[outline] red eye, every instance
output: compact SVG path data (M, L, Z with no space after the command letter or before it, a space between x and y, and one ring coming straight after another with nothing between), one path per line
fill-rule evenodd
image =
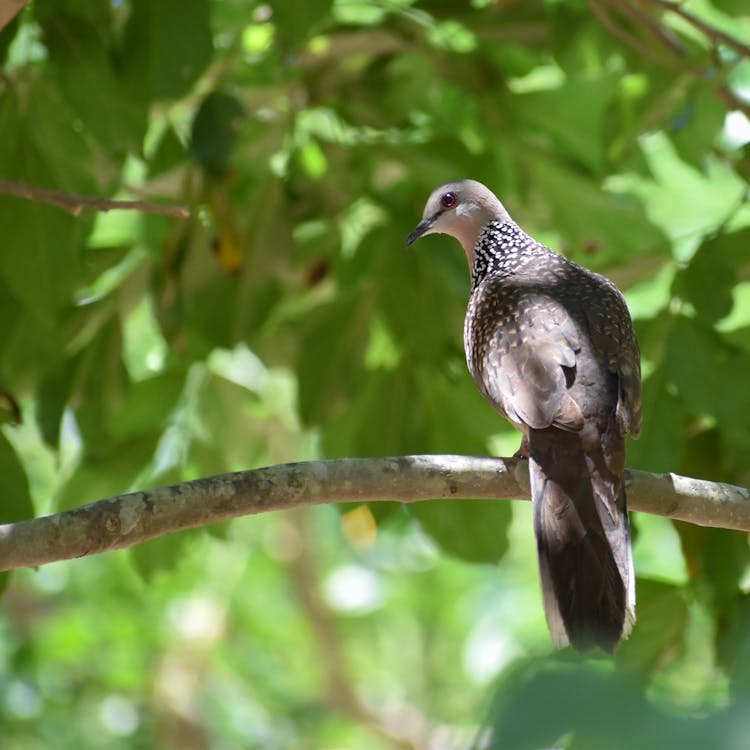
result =
M449 209L454 207L457 203L457 199L454 193L450 192L441 195L441 204L444 208Z

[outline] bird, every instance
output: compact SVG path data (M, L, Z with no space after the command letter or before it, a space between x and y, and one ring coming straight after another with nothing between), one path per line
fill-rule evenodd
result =
M464 325L464 345L468 368L483 398L524 434L518 455L528 458L535 535L544 609L553 644L586 652L598 648L610 654L630 633L635 621L635 580L624 482L626 434L638 437L642 420L640 352L626 300L613 282L537 242L514 222L496 195L479 181L464 179L441 185L429 195L421 221L407 239L407 247L425 235L440 233L455 237L464 249L471 273L471 290Z

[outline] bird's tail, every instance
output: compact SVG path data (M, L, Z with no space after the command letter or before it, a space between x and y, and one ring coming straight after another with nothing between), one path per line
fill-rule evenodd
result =
M578 650L585 651L597 646L608 652L612 652L620 640L628 636L635 619L635 582L622 472L609 466L600 444L593 454L584 452L580 434L550 428L529 431L529 465L539 566L546 618L554 641L560 647L570 644Z

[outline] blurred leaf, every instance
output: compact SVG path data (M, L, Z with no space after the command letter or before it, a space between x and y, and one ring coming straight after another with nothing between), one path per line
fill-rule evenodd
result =
M135 545L129 552L129 556L133 563L134 568L144 581L149 582L158 574L167 571L173 570L185 556L188 546L195 543L196 539L205 533L203 530L187 530L177 533L170 534Z
M226 172L244 112L244 108L237 98L227 93L216 91L212 91L203 101L193 122L190 146L190 151L193 157L206 171L215 176L220 176Z
M10 523L31 518L35 515L29 489L29 484L21 463L11 444L2 432L0 432L0 483L2 487L3 501L0 507L0 523Z
M377 371L368 377L360 374L357 387L353 384L346 407L340 406L336 417L328 416L326 430L323 436L325 450L328 455L339 455L372 456L419 452L427 432L424 412L415 402L416 391L412 374L402 368L395 371Z
M632 197L603 190L572 170L564 167L539 152L529 152L527 156L531 166L535 188L544 196L554 196L551 206L554 213L556 228L575 251L574 256L580 260L580 248L587 248L595 253L592 259L587 258L585 263L596 269L614 261L640 253L651 252L664 246L664 239L660 232L651 222L639 204Z
M511 504L505 500L492 501L482 500L436 500L428 502L418 503L409 506L409 513L419 520L421 526L443 551L469 562L495 564L501 560L508 548L507 530L512 517Z
M745 592L736 597L730 610L720 625L717 635L717 655L732 681L735 693L743 698L743 702L750 693L750 596Z
M19 425L22 421L21 408L16 398L10 393L0 387L0 426L7 423Z
M68 361L62 369L54 369L47 373L38 386L37 419L42 436L49 446L57 447L60 436L60 428L64 411L68 403L73 385L76 369L76 363Z
M76 400L79 406L75 411L75 417L89 456L95 461L118 454L117 441L110 431L112 424L116 420L127 389L127 375L122 358L122 335L116 320L111 320L104 325L81 358L77 378Z
M576 663L565 657L557 657L550 660L523 664L515 670L500 688L493 718L493 732L488 747L506 750L516 750L558 746L565 737L565 746L575 750L593 750L604 747L618 749L679 747L688 750L708 747L726 747L721 715L701 720L672 716L663 712L645 697L636 683L627 677L603 670L595 663Z
M320 308L312 313L305 322L298 363L301 414L304 421L308 423L327 421L341 412L350 398L362 389L361 375L364 369L364 355L369 333L369 317L367 307L362 301L360 294L355 292L341 297L333 303Z
M747 536L743 533L724 529L706 528L682 522L674 522L680 536L683 552L689 572L713 608L715 612L723 616L739 593L740 587L740 580L750 561L750 548L747 543Z
M634 174L626 175L616 180L627 192L640 198L645 213L653 224L673 240L675 256L682 259L690 256L701 236L711 233L733 215L744 194L744 184L727 161L716 158L713 154L706 154L700 171L680 159L675 148L664 132L660 131L641 137L641 146L652 180Z
M84 456L82 461L75 469L65 483L59 489L54 499L55 512L72 509L88 503L122 494L142 488L134 486L134 479L146 471L157 446L157 436L148 436L125 443L119 443L117 452L88 451L94 455ZM164 484L177 480L179 476L164 476ZM90 443L85 445L90 449Z
M13 296L43 321L51 322L71 300L71 296L80 272L80 238L90 219L77 219L59 208L23 199L0 196L0 221L4 227L3 251L0 255L0 272ZM21 102L12 95L7 95L0 104L0 129L4 133L3 144L0 148L0 158L4 157L4 175L49 188L79 190L91 185L93 181L80 164L92 156L86 141L67 127L65 106L55 92L41 83L30 88L28 101Z
M142 96L149 98L176 98L186 93L210 61L213 45L210 32L210 13L208 0L196 0L187 4L174 0L134 0L126 29L127 53L123 61L133 91L140 91Z
M668 133L680 156L685 161L702 169L704 165L706 154L710 153L723 127L726 113L723 105L715 98L699 90L696 85L696 90L687 96L680 102L681 108L674 113L668 124Z
M37 203L2 197L0 201L0 222L3 227L3 243L7 250L0 255L0 271L14 297L42 320L51 323L65 306L71 302L71 295L76 282L80 259L76 241L77 228L75 219L56 208L44 206Z
M95 136L102 145L123 152L127 149L138 149L146 126L147 112L143 102L129 95L113 66L111 18L112 4L100 0L88 3L61 3L51 0L43 0L33 4L34 13L42 29L44 42L49 50L51 58L50 72L58 89L79 118L79 125ZM91 95L92 90L98 92L95 97Z
M526 139L532 140L534 136L549 141L557 153L568 155L579 161L595 173L601 172L604 160L605 133L603 127L603 120L607 107L618 91L620 81L614 76L595 78L569 79L560 86L551 89L520 94L517 98L517 112L523 122L518 126ZM580 100L586 100L586 107L581 107Z
M35 0L0 37L0 175L71 194L185 203L192 211L188 221L134 211L67 213L36 202L0 196L0 388L25 416L19 426L2 425L13 450L9 471L42 512L211 473L312 458L421 452L482 454L515 451L519 437L480 396L466 368L461 332L470 285L465 256L451 237L431 237L409 252L403 246L433 187L453 178L472 177L489 184L533 236L617 280L633 303L645 374L643 434L627 449L629 466L750 484L750 282L747 120L726 105L750 85L750 64L675 13L650 14L651 31L641 34L622 13L604 19L584 3L323 0L263 3L156 0ZM636 629L614 658L563 653L553 657L541 609L528 503L441 501L409 505L373 503L348 545L337 510L264 514L150 542L130 550L15 573L0 610L0 717L3 750L205 746L370 748L412 742L412 728L392 716L428 716L419 732L459 746L485 704L488 680L500 675L494 743L507 747L744 749L750 736L747 585L750 563L746 535L704 529L644 518L636 564L672 582L639 579ZM737 2L712 5L695 1L688 8L703 23L742 39L746 22ZM660 64L665 39L677 39L687 53ZM639 51L612 27L638 34Z
M624 673L641 679L674 662L680 655L688 622L688 608L685 595L680 587L659 581L638 577L636 586L637 608L637 623L629 639L621 644L617 652L616 658L618 666Z
M17 15L2 29L0 29L0 65L4 65L6 60L9 48L19 28L20 24L19 16Z
M322 22L327 18L333 0L311 0L303 4L291 5L283 0L272 0L269 4L273 10L272 18L286 47L295 48L299 46L312 35L322 30Z
M155 151L148 165L150 175L158 175L168 171L174 168L182 166L186 157L186 149L179 137L173 128L169 127L162 133Z
M466 452L480 455L486 453L488 448L487 436L510 427L506 422L479 394L465 364L464 358L456 356L450 360L451 369L449 377L422 367L416 372L416 388L415 399L412 405L412 412L424 413L425 433L422 438L425 452ZM517 432L519 445L521 434ZM411 366L406 361L405 366Z
M651 374L643 386L643 424L641 434L637 440L628 442L628 465L644 470L662 472L679 463L682 456L682 442L686 416L684 403L675 395L673 383L669 381L662 367Z
M750 366L750 358L745 354L729 349L713 331L707 330L691 319L677 317L667 342L666 360L669 368L667 376L674 385L693 415L709 414L715 416L722 424L728 435L744 432L746 423L743 415L750 413L750 391L744 387Z
M737 282L737 277L731 260L723 250L732 240L733 234L706 241L695 254L685 270L676 276L674 288L677 294L684 297L695 306L697 314L710 322L714 322L726 316L733 306L732 291Z
M4 499L0 507L0 523L4 524L33 518L35 514L27 478L22 465L14 449L1 430L0 433L0 490ZM10 572L2 572L0 576L0 596L6 588L10 580Z

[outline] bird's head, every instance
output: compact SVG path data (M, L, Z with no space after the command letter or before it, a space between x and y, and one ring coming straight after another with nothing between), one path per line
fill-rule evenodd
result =
M485 186L477 181L466 179L445 184L433 191L429 198L425 207L422 220L407 239L407 247L423 235L435 233L448 234L457 239L465 250L470 267L474 261L474 247L480 231L491 220L510 221L509 215L495 195Z

